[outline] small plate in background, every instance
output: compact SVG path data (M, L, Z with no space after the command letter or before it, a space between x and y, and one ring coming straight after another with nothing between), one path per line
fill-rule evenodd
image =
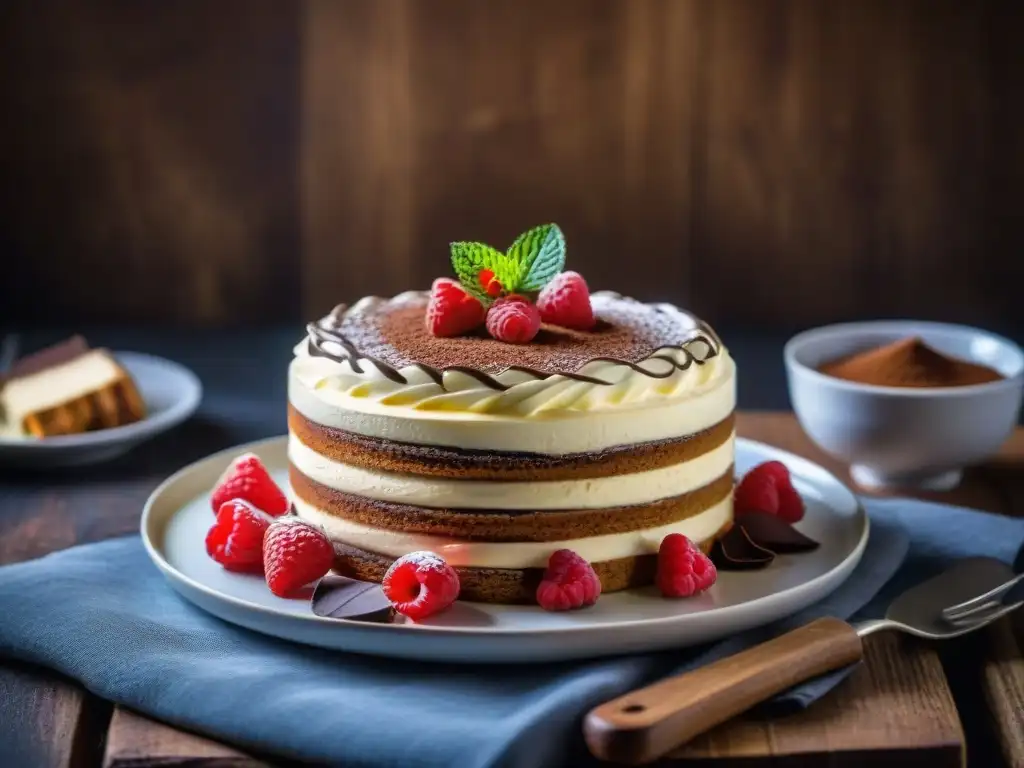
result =
M147 410L147 416L141 421L123 426L79 434L39 438L0 436L0 465L40 468L76 466L103 462L120 456L139 444L181 423L195 412L202 398L202 386L197 376L182 365L157 357L133 352L117 352L113 355L134 379Z

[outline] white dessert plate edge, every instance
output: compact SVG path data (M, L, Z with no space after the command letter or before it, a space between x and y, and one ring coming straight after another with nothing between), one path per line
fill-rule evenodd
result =
M679 601L661 599L649 588L606 595L590 610L554 614L529 606L498 606L460 602L447 612L424 623L381 624L321 618L311 613L307 602L274 597L258 577L228 573L207 558L202 539L213 518L205 495L226 466L237 454L250 451L262 457L274 474L282 480L286 437L276 437L220 451L180 470L161 484L146 502L141 521L142 540L151 559L176 591L198 607L226 621L265 634L308 645L381 656L447 662L535 662L594 657L688 646L778 620L818 601L842 584L859 562L869 539L869 520L855 495L832 474L802 457L742 438L737 440L737 471L762 461L775 458L788 464L798 487L808 501L808 515L800 527L824 544L814 553L782 557L766 571L723 573L714 588L702 596Z

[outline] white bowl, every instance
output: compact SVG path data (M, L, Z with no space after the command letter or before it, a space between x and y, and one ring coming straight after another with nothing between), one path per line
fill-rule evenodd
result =
M828 454L850 464L853 479L864 487L908 487L944 490L959 484L963 467L977 463L994 454L1016 426L1024 388L1024 353L1014 342L989 332L958 325L911 321L872 321L828 326L806 331L792 338L785 346L784 356L791 402L799 422L811 439ZM992 368L1006 378L1000 381L963 387L927 388L884 387L851 382L826 375L816 370L829 361L915 335L940 352Z

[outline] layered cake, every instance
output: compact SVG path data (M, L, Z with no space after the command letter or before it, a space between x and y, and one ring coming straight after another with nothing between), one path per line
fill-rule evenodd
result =
M145 407L133 379L106 349L91 349L83 337L77 336L16 361L0 386L0 408L6 433L38 438L74 434L124 425L142 419L145 415Z
M437 281L432 292L409 292L390 298L366 298L310 324L289 365L289 461L295 513L325 530L334 544L336 573L379 583L395 558L423 549L440 555L458 572L463 600L531 604L546 564L554 551L568 548L591 563L606 593L653 582L659 545L669 533L682 533L706 551L732 525L735 365L711 327L674 305L642 303L610 292L588 293L581 277L562 271L564 242L556 227L531 231L535 242L507 256L452 258L461 283ZM455 309L445 294L459 289ZM463 313L455 328L447 318ZM590 304L578 306L581 290Z

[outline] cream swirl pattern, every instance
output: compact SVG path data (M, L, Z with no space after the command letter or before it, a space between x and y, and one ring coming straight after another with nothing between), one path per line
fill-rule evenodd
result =
M705 430L726 418L735 408L735 368L730 358L720 355L715 364L721 368L715 380L673 397L652 397L628 407L608 402L600 409L584 410L579 399L575 409L553 409L528 413L483 411L467 409L417 408L392 402L382 403L370 397L354 397L336 386L333 369L340 364L313 358L296 358L291 365L289 377L289 400L302 415L315 422L362 435L413 444L447 446L461 449L537 453L554 455L602 450L616 446L669 439ZM596 399L600 392L589 395Z
M354 360L310 356L302 343L296 348L297 372L313 390L333 390L354 399L365 398L383 405L402 406L424 411L435 410L517 415L525 417L539 416L558 411L591 411L628 406L679 396L699 394L727 376L731 367L731 359L724 347L714 352L705 337L699 337L678 348L664 348L639 364L624 364L618 361L598 359L584 365L576 375L558 374L540 376L535 372L520 368L509 368L491 377L457 367L439 371L418 365L396 369L361 366Z

